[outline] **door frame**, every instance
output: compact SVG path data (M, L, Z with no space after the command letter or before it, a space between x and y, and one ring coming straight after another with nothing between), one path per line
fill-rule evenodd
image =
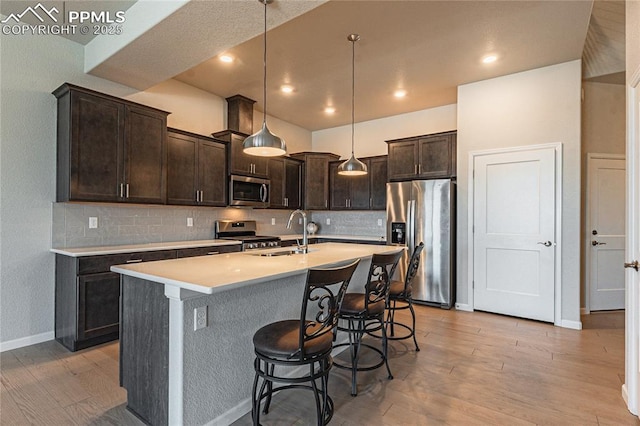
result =
M468 226L467 233L468 249L467 253L468 259L468 279L467 286L469 310L474 311L474 288L473 284L474 272L474 227L475 219L474 215L475 205L474 183L475 179L475 161L476 157L491 155L543 149L554 149L555 153L555 231L556 253L555 258L554 325L575 328L573 321L563 325L561 308L562 284L561 278L562 267L562 179L562 160L563 146L561 142L554 143L511 147L505 148L475 151L469 153L468 204Z
M637 181L640 177L640 127L638 105L640 101L640 67L638 67L628 81L627 90L627 139L626 150L627 192L626 209L627 213L626 230L625 263L640 257L640 253L635 253L636 247L640 246L638 239L640 235L640 230L637 223L640 212L640 200L637 196L640 192ZM625 287L626 293L625 308L625 382L622 386L622 397L626 401L628 410L633 414L638 415L639 362L639 349L640 342L638 334L640 329L640 289L634 284L636 272L631 269L627 269L625 275Z
M590 250L591 234L590 223L591 225L590 197L593 181L592 177L593 171L590 165L592 159L615 160L626 160L625 154L590 153L587 153L587 186L585 194L585 212L584 235L583 241L584 245L583 256L584 254L584 268L583 272L585 279L585 308L580 310L585 314L590 314L591 310L590 308L591 274L591 254Z

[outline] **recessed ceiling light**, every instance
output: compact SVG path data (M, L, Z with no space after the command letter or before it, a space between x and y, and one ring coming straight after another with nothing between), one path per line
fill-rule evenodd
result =
M336 110L335 109L334 107L327 107L324 109L325 113L330 114L334 114Z
M489 64L494 62L497 60L497 56L495 55L488 55L484 57L483 56L482 62L486 64Z
M281 91L285 93L291 93L295 90L294 89L292 86L288 85L284 85L282 86L281 87Z
M224 54L225 55L221 55L219 58L222 62L229 63L233 62L233 60L234 60L232 56Z
M397 98L402 98L406 96L407 95L407 91L403 89L399 89L394 92L394 96Z

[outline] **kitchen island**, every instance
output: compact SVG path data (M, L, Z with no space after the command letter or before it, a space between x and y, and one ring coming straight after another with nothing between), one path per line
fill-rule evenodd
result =
M299 317L306 272L310 268L327 267L362 259L350 284L349 291L361 290L366 280L372 254L395 252L399 247L335 243L312 245L308 254L280 255L284 248L114 266L110 270L121 274L121 328L120 353L122 386L128 391L128 408L148 423L156 425L169 424L229 424L249 411L254 359L252 336L257 329L270 322Z

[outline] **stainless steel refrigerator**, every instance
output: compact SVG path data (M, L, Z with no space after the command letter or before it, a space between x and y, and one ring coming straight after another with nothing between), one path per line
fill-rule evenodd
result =
M395 279L404 280L408 259L414 248L422 241L425 245L421 257L419 270L413 282L413 290L412 295L414 302L438 306L449 309L455 301L455 182L449 179L422 180L387 183L387 244L406 246L408 249L398 266Z

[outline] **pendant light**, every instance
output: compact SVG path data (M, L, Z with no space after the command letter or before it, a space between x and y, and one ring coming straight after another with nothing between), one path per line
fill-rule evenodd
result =
M354 154L354 133L355 121L354 117L355 103L355 42L359 40L360 36L357 34L350 34L347 38L352 44L352 88L351 131L351 157L346 161L340 164L338 168L338 174L343 175L352 176L367 175L367 166L361 161L356 158Z
M266 87L267 79L267 44L266 40L267 28L267 5L272 3L274 0L257 0L264 5L264 29L263 42L264 54L263 58L264 82L264 90L263 94L264 108L263 122L261 130L246 138L243 143L243 151L249 155L269 157L278 156L286 155L286 145L284 140L276 135L270 132L266 124L267 106L267 91Z

